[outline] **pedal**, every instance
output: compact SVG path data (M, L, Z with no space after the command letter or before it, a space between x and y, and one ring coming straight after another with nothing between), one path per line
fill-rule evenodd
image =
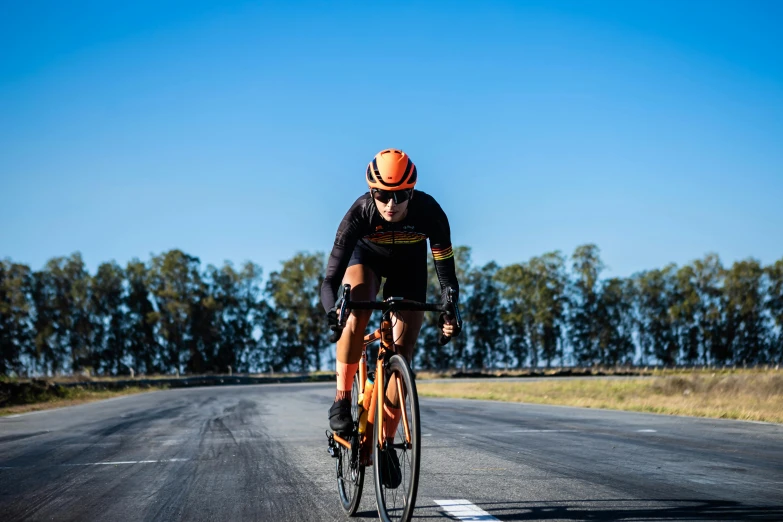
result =
M327 451L332 458L338 458L338 450L332 434L327 429L326 434L328 445Z

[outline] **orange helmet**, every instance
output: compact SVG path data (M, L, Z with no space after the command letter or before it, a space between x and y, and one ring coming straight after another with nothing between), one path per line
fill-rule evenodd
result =
M394 149L387 149L378 153L370 163L367 168L366 174L368 184L370 189L378 189L394 191L401 190L413 189L417 180L417 171L416 167L407 154L400 150Z

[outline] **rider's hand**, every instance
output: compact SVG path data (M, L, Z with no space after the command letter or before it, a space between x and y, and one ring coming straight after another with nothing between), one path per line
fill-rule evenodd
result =
M339 323L339 309L333 308L327 312L327 319L329 327L332 333L329 338L329 342L333 343L338 341L341 336L342 328Z
M446 314L442 314L439 321L443 336L447 337L451 337L459 335L460 331L455 317L449 318Z

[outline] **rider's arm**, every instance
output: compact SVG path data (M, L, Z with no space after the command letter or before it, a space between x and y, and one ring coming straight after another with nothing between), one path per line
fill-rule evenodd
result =
M447 288L452 287L456 293L455 302L458 298L459 292L459 284L456 275L454 255L451 242L449 222L445 213L437 202L433 199L431 205L430 217L431 229L429 235L431 249L438 278L441 287L442 299L445 303Z
M326 269L326 275L321 287L321 301L324 308L328 313L335 305L338 288L343 278L355 246L359 239L365 234L366 212L366 203L367 195L359 198L351 207L339 225L332 250L329 257Z

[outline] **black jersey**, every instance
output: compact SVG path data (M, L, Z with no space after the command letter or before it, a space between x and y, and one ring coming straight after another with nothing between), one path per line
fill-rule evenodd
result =
M337 289L341 283L353 251L357 244L381 256L403 260L411 255L422 255L421 243L429 239L435 266L442 291L451 286L458 293L458 282L456 276L448 219L439 205L432 196L414 189L413 196L409 201L406 217L398 222L390 222L383 219L377 210L371 194L367 192L355 201L339 225L326 270L326 276L321 288L321 302L327 312L335 306Z

